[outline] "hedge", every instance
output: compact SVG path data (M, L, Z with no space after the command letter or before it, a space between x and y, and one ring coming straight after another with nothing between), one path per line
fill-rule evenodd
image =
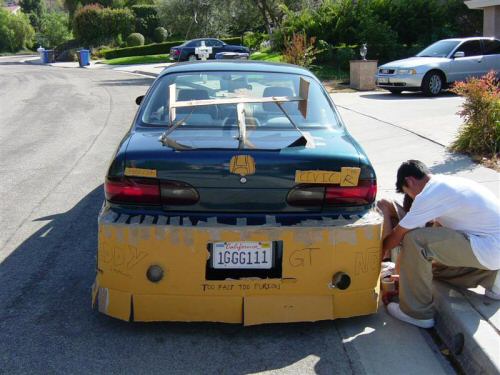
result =
M372 60L377 60L379 65L392 61L409 57L414 56L424 48L424 45L416 45L410 46L398 44L392 45L376 45L368 46L368 52L367 59ZM345 71L349 71L349 64L350 60L357 60L361 59L359 52L359 46L355 45L347 46L344 45L340 46L329 46L327 49L322 46L323 52L318 55L316 63L336 66Z
M170 41L168 42L160 43L144 45L145 46L132 47L104 50L101 53L105 59L112 59L131 56L142 56L147 55L168 54L171 48L180 45L185 41ZM228 44L241 44L241 37L233 37L229 38L220 39L224 42Z

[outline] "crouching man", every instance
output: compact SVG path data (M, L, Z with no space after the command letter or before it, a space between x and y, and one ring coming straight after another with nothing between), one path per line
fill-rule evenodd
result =
M399 294L400 303L391 303L387 306L389 314L398 319L423 328L429 328L434 325L433 312L432 281L434 277L458 286L467 288L481 285L486 288L486 295L491 298L500 299L500 283L496 273L500 266L500 201L488 190L479 184L467 179L442 175L431 175L428 169L421 161L409 160L400 166L397 173L396 190L413 198L413 203L409 211L383 241L383 252L401 244ZM434 222L438 226L424 227L430 221ZM386 217L391 213L383 212Z

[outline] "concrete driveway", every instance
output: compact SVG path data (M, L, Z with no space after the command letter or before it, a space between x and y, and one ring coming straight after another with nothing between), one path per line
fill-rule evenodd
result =
M485 185L500 197L500 173L475 163L467 156L448 152L447 148L456 137L462 120L457 114L464 99L450 93L445 93L435 98L429 98L420 93L405 93L399 96L380 91L373 92L337 93L331 95L341 114L349 130L365 149L376 170L379 188L379 197L394 197L396 171L401 162L410 159L419 159L428 165L433 173L451 174L470 178Z

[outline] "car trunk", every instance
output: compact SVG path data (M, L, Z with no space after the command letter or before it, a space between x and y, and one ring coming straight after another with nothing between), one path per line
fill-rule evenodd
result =
M298 185L295 181L295 171L319 170L340 171L342 167L359 167L359 154L350 137L341 132L325 131L315 132L316 137L306 136L309 140L306 146L287 147L295 142L299 144L303 141L299 132L295 130L281 130L249 131L247 146L256 147L239 149L238 131L234 129L223 130L219 129L186 129L173 132L170 138L181 144L193 148L186 150L175 150L162 144L159 140L161 132L137 132L132 135L127 150L126 167L156 169L158 178L162 181L180 181L190 185L196 189L199 195L198 203L183 206L166 204L162 207L168 211L239 213L319 212L323 209L321 204L293 206L287 202L287 197L291 189ZM236 156L244 156L238 163L244 163L235 171L231 172L231 159ZM331 148L335 148L335 158L331 157ZM250 167L253 159L255 168Z

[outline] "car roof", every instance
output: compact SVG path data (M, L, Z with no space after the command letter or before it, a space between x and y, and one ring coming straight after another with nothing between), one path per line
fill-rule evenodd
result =
M197 38L185 41L188 42L196 41L207 40L219 40L219 39L211 37L207 37L203 38Z
M493 40L496 38L492 37L468 37L466 38L452 38L440 40L441 41L462 41L479 40Z
M218 61L206 61L190 62L176 63L164 69L159 77L172 73L189 72L223 71L237 71L258 72L283 73L298 74L308 76L312 78L317 78L308 70L291 64L242 60L220 60Z

